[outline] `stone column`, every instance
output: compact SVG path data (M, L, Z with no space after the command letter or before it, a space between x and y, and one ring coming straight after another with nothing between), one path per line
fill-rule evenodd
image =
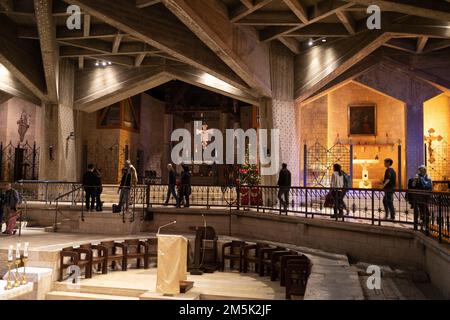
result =
M292 185L296 186L300 185L299 174L300 176L300 155L298 134L295 109L294 92L294 58L291 52L280 43L274 42L271 46L270 55L271 65L272 99L264 99L259 113L265 118L265 127L271 129L278 129L280 133L280 148L278 151L280 156L280 170L282 163L287 163L288 167L292 175ZM266 178L265 182L271 181L272 184L276 184L276 177ZM271 152L276 152L277 150L271 150Z
M168 183L168 177L167 164L172 162L171 159L171 152L172 148L171 135L173 131L173 113L164 113L164 125L163 130L164 148L162 158L161 172L162 172L162 183Z
M81 139L80 133L75 131L75 124L73 107L74 89L74 67L72 62L68 60L64 60L60 62L59 85L59 100L58 104L43 104L42 111L41 139L42 137L40 160L40 169L39 176L40 180L48 180L75 181L79 180L81 164L77 160L78 149L76 144L77 140Z
M407 179L415 176L418 167L424 163L424 104L423 106L424 101L411 101L407 103L406 112L406 140L407 160L406 165Z

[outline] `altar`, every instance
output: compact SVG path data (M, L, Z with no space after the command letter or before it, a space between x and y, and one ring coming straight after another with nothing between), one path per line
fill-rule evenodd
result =
M33 284L34 283L30 282L24 285L7 290L6 288L7 286L7 281L5 280L0 280L0 300L11 300L20 299L24 296L32 292L33 292Z

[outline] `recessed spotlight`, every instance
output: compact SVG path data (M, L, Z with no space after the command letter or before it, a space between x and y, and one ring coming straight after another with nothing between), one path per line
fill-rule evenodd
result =
M97 66L99 66L99 62L97 60L95 63L95 66L99 67Z
M104 60L102 63L102 66L107 66L107 64Z
M111 61L108 61L108 65L112 65Z
M322 39L323 44L324 43L328 41L326 39Z
M313 45L313 41L311 39L308 43L309 46L312 46Z

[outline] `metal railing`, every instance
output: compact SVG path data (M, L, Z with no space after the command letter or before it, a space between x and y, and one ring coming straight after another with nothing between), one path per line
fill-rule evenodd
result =
M328 188L290 187L287 192L289 200L287 208L281 205L278 196L279 188L275 186L256 186L252 187L242 186L191 186L191 192L189 198L189 207L207 208L216 208L242 210L249 210L274 214L284 214L307 218L323 218L356 223L367 223L380 226L385 225L419 230L442 241L450 241L450 193L444 192L422 192L414 190L396 190L393 194L393 202L395 210L394 220L387 216L383 201L385 194L384 190L370 189L356 189L340 190L344 195L341 202L326 206L327 195L332 191ZM80 183L54 182L32 182L20 181L17 190L24 194L29 202L36 201L47 203L56 203L55 220L56 227L58 219L58 206L62 203L73 205L82 204L81 217L84 221L85 213L85 191ZM142 210L142 220L148 207L165 205L167 197L168 185L139 185L132 188L130 196L130 222L135 220L137 211ZM102 200L108 204L119 203L118 185L103 185ZM122 220L126 223L126 211L122 209ZM169 204L175 205L175 201L171 195ZM342 216L338 207L342 207Z

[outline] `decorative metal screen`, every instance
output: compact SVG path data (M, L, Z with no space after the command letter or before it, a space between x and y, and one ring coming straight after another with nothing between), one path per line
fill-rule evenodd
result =
M40 149L35 143L31 144L27 142L23 143L14 144L11 142L6 145L2 143L0 145L0 180L10 181L27 180L38 180L39 164L39 155Z
M428 145L426 149L427 151L427 162L428 172L430 176L433 180L446 180L450 178L450 163L447 161L450 160L450 149L447 141L443 140L441 141L433 143L432 151L432 155L430 157L430 149Z
M307 149L307 184L311 187L330 187L331 177L333 166L336 163L340 164L345 172L350 173L350 151L348 147L342 144L338 143L329 149L323 146L318 141L312 146Z

